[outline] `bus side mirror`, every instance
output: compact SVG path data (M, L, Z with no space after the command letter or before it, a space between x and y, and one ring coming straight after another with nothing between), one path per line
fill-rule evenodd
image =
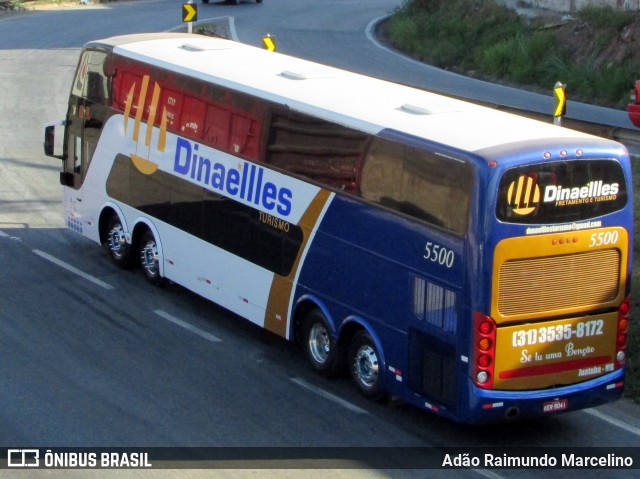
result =
M64 125L64 122L55 122L57 123L52 123L45 126L44 137L44 154L47 156L56 158L63 159L63 154L55 154L55 130L56 126L60 126Z
M64 172L60 172L60 184L63 186L74 187L74 176L72 173Z

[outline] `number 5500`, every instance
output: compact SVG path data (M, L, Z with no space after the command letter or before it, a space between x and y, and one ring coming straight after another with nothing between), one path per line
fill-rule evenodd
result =
M425 252L423 256L425 260L450 268L453 266L455 256L453 251L433 242L427 242L425 246Z
M591 235L589 247L593 247L614 244L618 243L619 235L618 231L608 231L606 232L594 233Z

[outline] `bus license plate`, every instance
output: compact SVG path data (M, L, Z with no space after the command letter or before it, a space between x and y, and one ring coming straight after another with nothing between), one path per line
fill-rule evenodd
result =
M568 399L557 399L559 400L548 401L543 404L543 413L549 413L562 411L568 409Z

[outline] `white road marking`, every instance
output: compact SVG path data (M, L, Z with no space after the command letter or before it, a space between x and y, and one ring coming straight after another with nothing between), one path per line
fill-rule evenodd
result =
M504 476L501 476L494 472L490 470L486 469L471 469L471 470L480 475L489 479L505 479Z
M391 15L389 14L379 17L374 19L369 22L365 29L365 34L368 40L374 44L377 47L397 57L401 58L406 61L413 64L423 66L429 66L423 62L414 59L402 53L387 47L377 40L376 36L374 31L377 24L385 19Z
M162 310L155 310L154 313L159 316L166 320L191 332L196 334L201 337L211 342L221 342L221 339L207 332L200 329L193 325L175 317L168 313Z
M0 231L0 237L10 237L9 235L1 230Z
M81 277L103 288L108 290L115 289L115 287L109 284L104 282L97 278L88 274L69 264L49 254L34 248L33 252L39 256Z
M339 397L332 394L322 389L312 385L301 379L297 378L289 378L292 382L324 398L334 402L347 409L357 414L370 414L365 410L360 408Z
M605 414L594 409L586 409L583 411L589 414L611 424L627 431L635 435L640 436L640 428L632 426L622 421Z

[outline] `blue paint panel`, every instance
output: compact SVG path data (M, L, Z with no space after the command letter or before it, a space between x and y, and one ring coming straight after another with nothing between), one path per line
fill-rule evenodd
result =
M469 349L469 335L457 333L456 329L465 330L471 325L470 297L464 297L468 266L466 260L467 249L475 240L475 236L460 237L442 229L389 210L366 203L354 197L338 194L328 208L302 266L293 304L304 295L312 295L320 301L338 330L344 321L356 317L378 338L386 361L382 368L385 385L390 392L406 398L417 393L437 403L445 398L430 396L428 383L432 368L436 368L435 374L444 379L445 384L437 393L448 395L462 391L457 385L457 375L449 373L457 368L455 359L460 352ZM381 136L428 151L437 151L445 156L468 159L477 168L481 159L395 132L387 131ZM452 253L452 262L444 265L425 258L428 249L443 249ZM424 362L425 344L441 344L441 355L428 355L433 364ZM473 231L479 216L477 210L470 218ZM439 297L443 298L441 311L432 311ZM425 296L416 303L415 292L421 288ZM401 382L393 370L401 371Z
M294 303L303 295L312 295L323 303L338 331L344 321L354 316L369 326L374 336L379 338L386 362L384 366L386 386L392 391L406 395L405 385L414 384L420 392L420 380L410 380L409 376L414 373L422 377L422 371L412 371L409 367L409 330L418 330L433 337L455 351L461 338L452 331L447 331L428 322L424 313L420 319L412 312L415 276L419 277L441 289L455 292L458 299L455 305L450 305L445 318L451 318L454 314L449 310L456 309L457 316L461 315L462 286L464 281L463 240L439 230L366 204L348 196L337 195L327 211L308 252L300 273ZM431 264L424 259L426 241L438 244L452 251L455 259L451 268ZM404 372L403 383L398 383L389 366ZM451 326L451 319L442 323ZM455 377L449 376L448 381L453 382Z
M552 414L543 411L544 404L559 398L567 400L567 408L564 412L573 411L597 406L620 399L623 392L623 387L612 387L623 379L625 372L623 368L600 377L581 383L552 389L528 391L489 391L476 388L469 379L464 386L464 396L469 398L465 407L460 409L459 416L455 420L468 423L483 423L518 417L537 417ZM492 404L500 405L492 409L483 408L483 405Z
M410 303L410 271L427 277L432 276L452 288L459 288L463 277L462 240L451 235L379 209L345 196L336 196L325 216L308 253L299 278L299 284L314 291L323 292L337 302L351 305L353 312L369 316L373 314L387 318L395 318L390 322L404 329ZM454 261L451 269L424 260L425 245L429 241L454 251Z
M364 202L348 195L337 194L328 208L302 265L294 296L294 305L301 296L311 295L320 302L338 331L344 321L358 320L365 324L379 340L384 352L385 363L382 368L385 386L390 392L419 407L436 411L441 415L460 422L486 422L504 419L508 411L518 411L521 416L542 416L544 403L560 396L569 400L568 411L594 406L619 399L623 388L614 385L624 377L623 369L589 381L568 386L537 391L502 391L478 389L471 380L471 342L474 311L490 314L493 256L496 245L504 238L526 236L526 224L502 223L496 219L495 210L499 181L505 171L517 165L550 162L543 157L544 152L567 146L558 144L542 145L538 144L506 145L474 154L455 151L395 132L385 131L382 136L453 157L466 159L474 166L475 180L468 235L460 237L438 228ZM622 153L611 148L611 142L601 147L597 142L585 145L584 158L621 158L631 198L630 169ZM425 260L426 248L429 243L453 252L455 259L450 268ZM630 208L598 218L604 226L625 225L631 236L632 212ZM427 302L439 292L455 301L443 307L442 317L432 313ZM440 390L431 384L434 375L441 374ZM416 291L428 291L423 299L416 297Z

